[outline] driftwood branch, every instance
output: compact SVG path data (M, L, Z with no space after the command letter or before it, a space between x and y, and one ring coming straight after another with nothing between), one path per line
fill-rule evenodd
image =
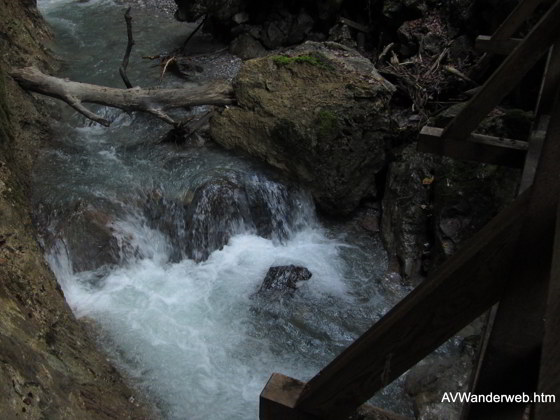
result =
M124 57L121 65L119 71L121 77L127 88L131 88L133 87L129 80L126 72L129 61L130 54L135 43L132 33L132 18L130 14L131 8L130 6L126 11L124 16L126 21L128 42Z
M93 103L117 108L127 111L139 111L149 113L177 127L177 123L165 112L170 109L201 105L227 105L235 102L233 91L231 84L223 82L201 85L194 85L188 88L170 89L143 89L139 88L125 89L113 88L90 84L76 82L47 75L35 67L27 67L22 69L13 70L10 74L20 85L26 89L56 98L61 99L88 118L105 126L109 126L111 122L101 117L84 107L82 103Z
M193 38L195 34L199 31L206 21L207 17L207 15L205 15L200 23L189 35L184 42L182 46L182 50L185 54L187 45L192 38Z

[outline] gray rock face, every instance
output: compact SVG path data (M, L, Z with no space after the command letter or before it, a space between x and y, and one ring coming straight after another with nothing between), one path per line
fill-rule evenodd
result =
M71 215L67 220L65 225L62 229L62 233L65 239L66 247L69 254L73 270L77 272L93 270L103 265L115 264L119 262L119 245L117 240L113 235L113 231L109 225L111 221L111 216L101 211L89 208L78 211Z
M293 265L286 266L276 266L269 269L257 293L259 296L272 297L291 296L297 288L299 282L306 281L312 277L312 273L307 268Z
M394 90L393 86L378 74L371 62L349 48L333 43L306 42L298 48L285 52L285 55L260 58L246 62L234 83L238 106L227 108L211 120L210 131L215 141L227 148L241 149L277 168L309 187L319 208L330 214L345 214L353 210L362 198L374 191L375 174L381 169L385 160L386 141L390 135L388 103Z
M416 145L412 144L403 150L398 159L390 163L383 201L382 234L386 248L393 261L393 269L398 270L405 279L413 279L422 275L451 255L459 248L461 243L480 229L506 204L514 197L519 174L517 170L496 166L456 160L416 152Z
M412 145L406 148L398 159L390 163L388 172L383 200L382 231L384 242L394 269L398 270L406 279L415 276L422 271L422 255L425 250L424 244L428 242L430 235L429 219L431 212L430 206L432 189L433 174L436 158L432 155L428 155L415 152L416 146Z

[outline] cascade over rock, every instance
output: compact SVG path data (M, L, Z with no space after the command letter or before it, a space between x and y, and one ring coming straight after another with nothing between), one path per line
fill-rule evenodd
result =
M375 175L384 165L386 144L390 134L389 101L395 88L377 72L372 63L354 50L336 43L324 43L306 42L301 46L285 52L280 56L272 56L251 60L245 63L233 85L239 106L228 107L211 120L210 131L215 141L227 148L241 149L288 174L310 188L316 203L321 210L331 214L344 214L353 211L363 197L374 194Z

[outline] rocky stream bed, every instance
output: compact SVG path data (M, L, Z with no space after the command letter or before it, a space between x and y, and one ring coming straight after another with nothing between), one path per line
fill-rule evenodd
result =
M459 96L471 86L433 65L439 60L461 69L473 59L469 48L470 14L459 15L435 2L370 2L366 14L344 2L272 2L270 7L247 1L178 2L147 0L39 0L39 9L55 34L52 43L32 0L16 5L0 0L7 31L1 39L3 69L32 63L49 72L84 82L122 88L118 70L126 42L123 12L132 5L135 44L128 72L133 84L145 87L175 87L215 80L232 80L237 104L221 108L202 106L178 111L175 117L200 121L193 132L173 129L151 116L98 107L92 109L113 122L109 129L95 124L51 99L29 97L7 75L1 118L10 131L2 131L0 256L2 280L0 322L1 411L31 417L87 418L256 419L259 393L273 371L307 380L395 304L515 195L517 171L417 153L415 145L416 130L437 110L436 95ZM441 393L466 387L482 324L478 320L373 398L372 403L404 415L428 419L458 418L458 404L441 403ZM492 134L527 129L530 115L497 109L482 128ZM427 76L413 89L408 82L415 71ZM205 15L204 30L183 44ZM473 14L480 3L464 1ZM453 109L433 120L440 125ZM21 347L26 363L16 355Z

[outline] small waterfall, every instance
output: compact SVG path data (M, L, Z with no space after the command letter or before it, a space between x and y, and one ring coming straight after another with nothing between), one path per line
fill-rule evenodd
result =
M242 420L258 418L258 396L272 372L281 372L303 380L313 376L393 304L399 292L385 293L380 282L388 261L379 240L342 223L325 225L317 220L311 199L304 190L277 177L260 164L211 146L183 148L157 142L168 128L149 116L98 109L114 121L110 129L93 125L63 106L56 111L61 117L53 120L54 140L39 156L34 181L35 218L49 262L76 316L92 319L99 327L99 342L114 362L158 407L167 419ZM112 86L121 85L117 71L125 39L122 7L109 0L99 0L82 3L68 0L42 0L38 1L57 34L56 51L68 60L65 77ZM128 71L134 84L174 86L183 83L168 76L160 82L160 70L137 56L168 51L180 44L191 28L162 16L134 14L136 44ZM289 298L269 299L254 297L270 267L289 264L306 267L313 275ZM397 384L376 399L376 404L408 414L408 406ZM239 63L226 52L212 53L207 63L219 62L220 75L232 77Z

